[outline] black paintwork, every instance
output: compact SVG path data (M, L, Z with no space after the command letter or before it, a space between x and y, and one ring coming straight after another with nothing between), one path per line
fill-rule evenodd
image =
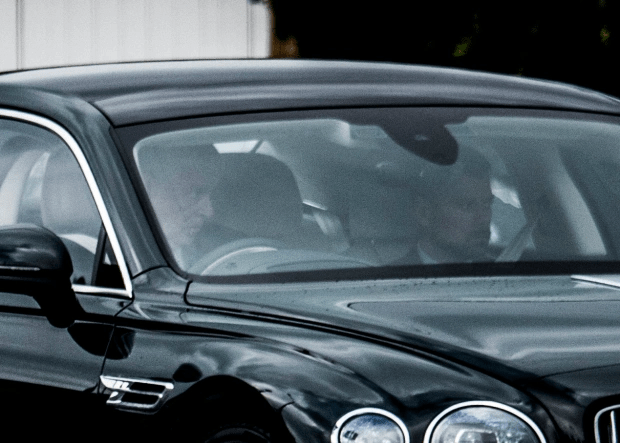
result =
M97 107L117 126L189 116L277 109L337 106L401 105L460 105L505 106L582 110L618 113L618 100L600 93L566 84L463 70L394 64L321 61L259 60L228 60L224 61L197 61L90 66L70 68L44 69L21 73L11 73L0 76L0 83L39 89L65 95L75 95Z
M61 240L50 231L38 226L19 225L0 228L0 268L16 268L25 272L40 273L38 272L56 273L58 281L66 281L72 273L72 267L69 254Z
M446 407L467 400L491 400L511 406L532 417L550 442L592 440L591 422L594 409L618 402L620 335L616 313L620 295L617 288L576 281L567 276L407 279L249 285L233 285L193 282L174 273L159 250L118 151L113 127L162 119L267 109L376 105L467 105L554 108L620 114L620 103L614 98L566 85L463 71L395 65L292 61L227 61L135 64L41 70L0 75L0 107L42 115L60 124L75 138L88 161L119 239L133 284L132 301L109 294L75 294L79 306L68 325L52 325L36 300L4 286L0 304L0 394L16 407L11 417L17 426L40 422L35 436L63 433L51 425L63 416L83 420L95 436L104 423L114 423L112 439L199 436L207 416L232 412L260 417L282 441L328 441L332 427L341 415L360 407L380 407L400 416L409 428L412 443L421 440L430 421ZM174 383L174 389L155 415L113 409L104 403L110 393L99 382L100 375Z

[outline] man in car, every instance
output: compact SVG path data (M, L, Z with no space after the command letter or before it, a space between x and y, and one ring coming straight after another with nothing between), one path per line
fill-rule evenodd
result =
M207 252L237 237L236 233L212 222L214 213L211 197L211 192L217 184L221 175L221 159L214 146L184 147L172 147L164 146L144 147L138 153L138 161L145 187L166 241L175 259L183 269L188 269Z
M416 225L419 236L418 244L404 257L398 260L395 264L426 264L461 263L494 261L489 249L492 196L490 181L490 165L484 157L476 152L462 150L456 163L450 166L430 165L421 172L419 183L415 190L415 209Z

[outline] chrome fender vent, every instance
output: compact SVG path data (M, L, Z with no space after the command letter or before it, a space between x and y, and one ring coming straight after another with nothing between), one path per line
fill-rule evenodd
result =
M173 383L156 381L145 379L135 379L116 377L100 376L101 383L107 389L103 392L110 395L106 403L111 406L121 409L148 412L154 412L162 405L165 398L174 387Z
M603 409L598 412L595 417L595 433L596 443L620 443L620 405L615 405Z

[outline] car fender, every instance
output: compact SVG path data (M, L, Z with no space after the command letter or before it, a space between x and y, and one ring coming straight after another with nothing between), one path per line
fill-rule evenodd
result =
M174 387L158 407L166 405L165 409L201 408L199 399L211 398L237 404L240 411L245 406L262 408L268 405L272 411L281 411L287 429L298 441L303 434L303 441L329 441L329 432L340 417L352 411L367 407L383 409L401 418L407 425L414 441L420 440L427 425L445 408L463 401L495 401L519 409L533 418L548 435L555 434L554 427L545 411L536 400L514 387L478 371L435 356L409 350L392 348L362 340L315 330L307 327L265 322L243 316L214 314L205 309L189 309L179 306L177 311L179 322L175 324L124 318L118 325L134 333L132 348L124 359L106 359L103 375L122 379L170 382ZM160 310L154 305L135 304L124 312L125 316L137 316L137 311L154 316L156 311L165 312L169 319L174 311L170 305ZM257 401L257 393L266 401ZM112 390L106 389L103 393L110 395Z

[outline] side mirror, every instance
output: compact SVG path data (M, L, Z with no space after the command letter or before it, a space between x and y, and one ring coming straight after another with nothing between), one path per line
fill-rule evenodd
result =
M0 291L18 293L34 297L52 324L59 327L67 327L72 324L80 308L71 286L72 265L70 256L62 240L49 230L35 225L24 224L0 227Z

